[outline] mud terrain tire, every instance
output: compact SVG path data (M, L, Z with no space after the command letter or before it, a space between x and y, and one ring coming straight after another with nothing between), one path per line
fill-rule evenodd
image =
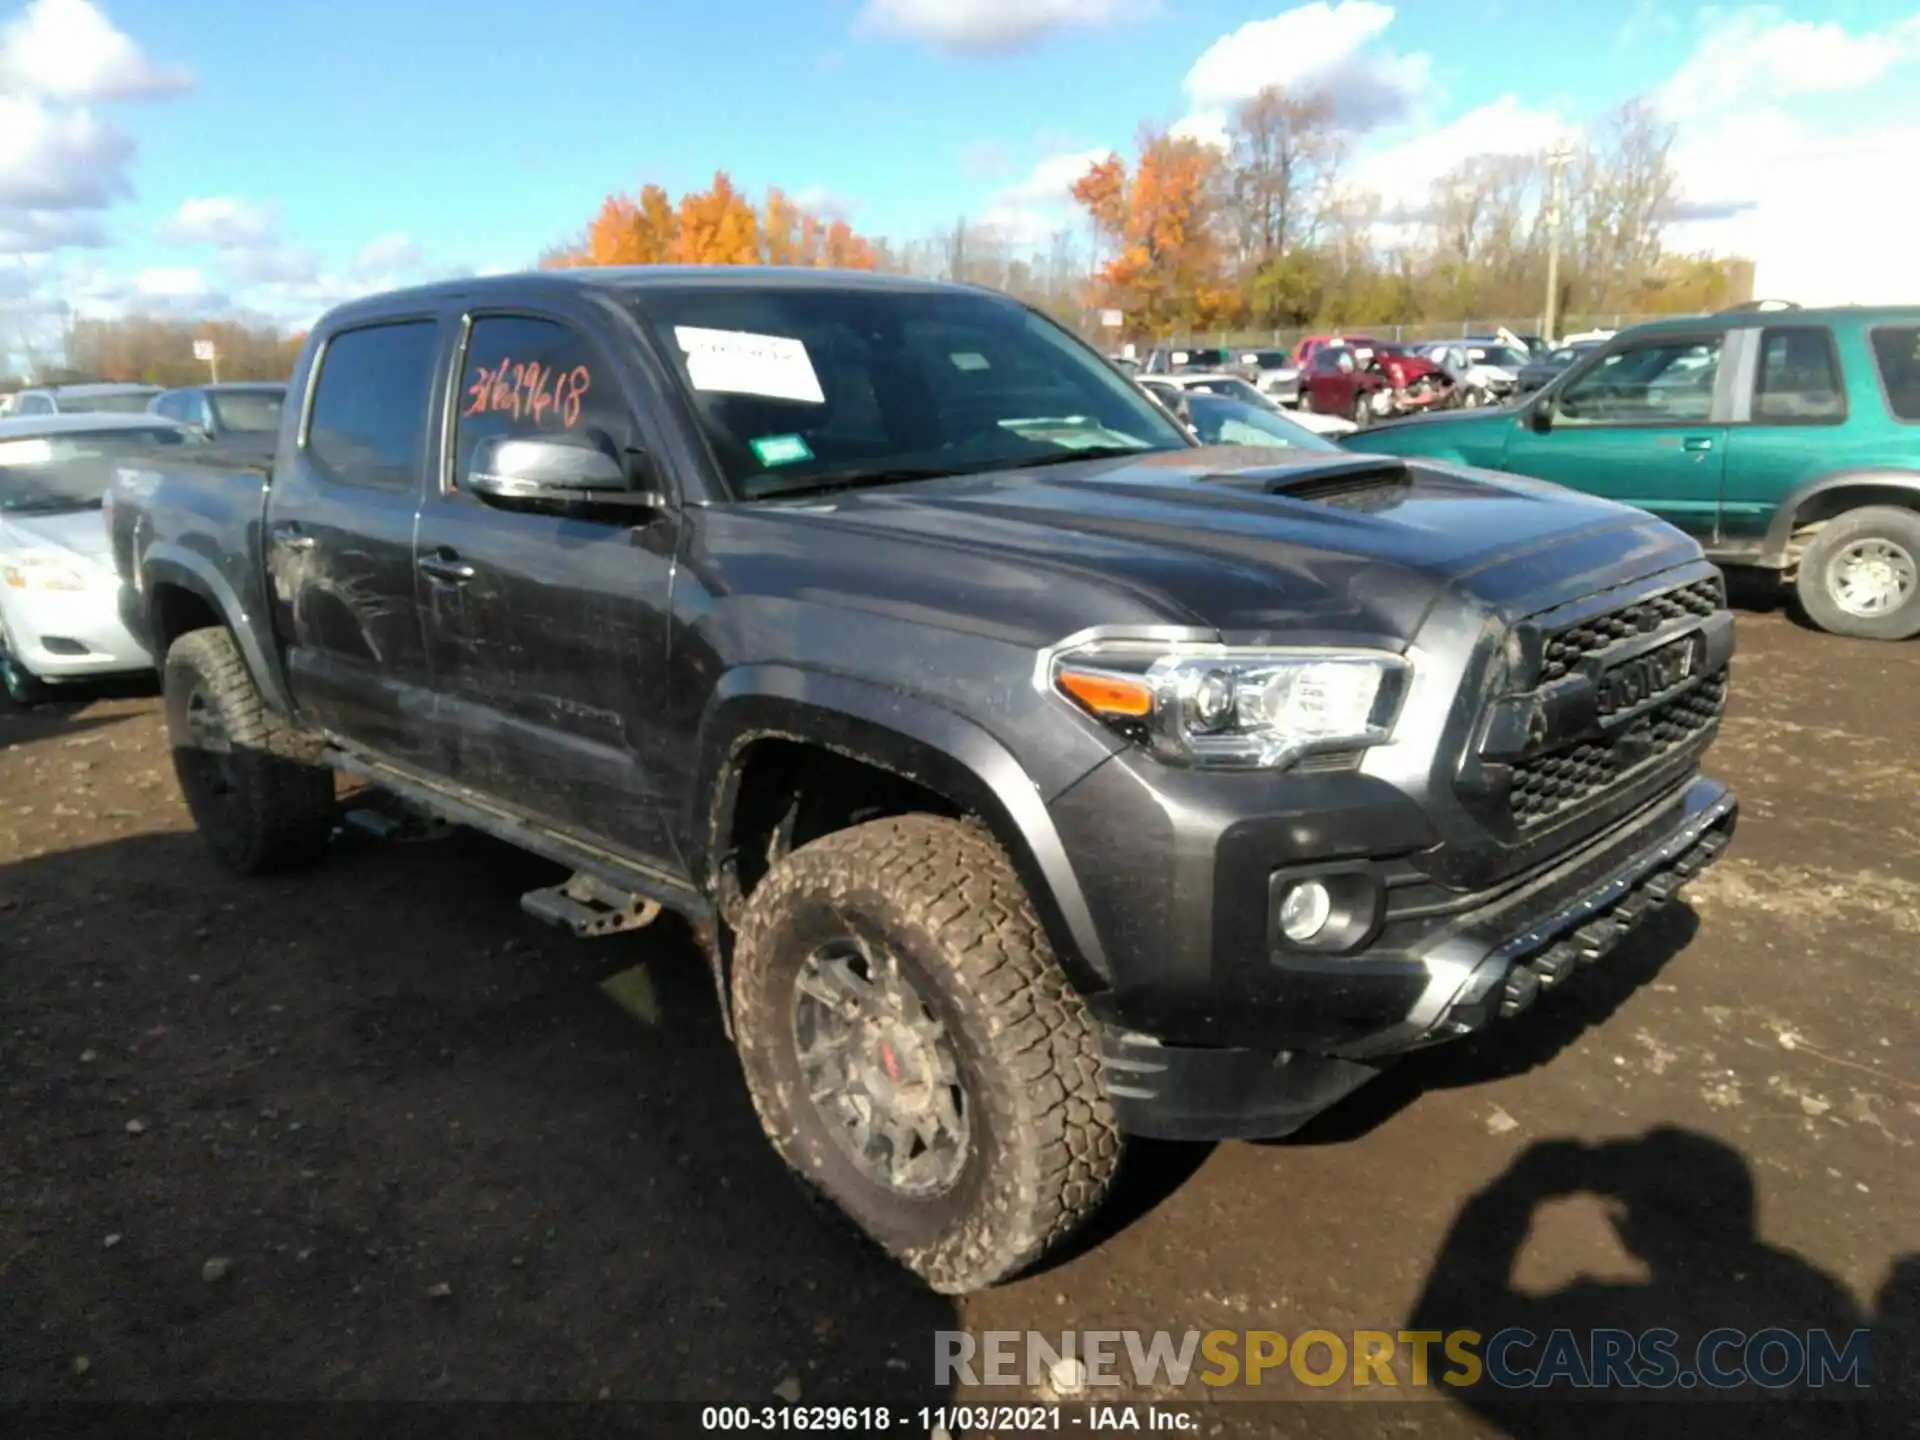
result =
M208 627L182 635L170 646L163 669L164 708L176 775L197 828L224 868L243 876L289 870L316 860L332 836L334 771L318 764L319 744L296 735L265 705L228 630Z
M1076 1228L1103 1201L1119 1162L1122 1141L1105 1091L1096 1027L1061 969L1008 858L979 827L936 817L908 816L874 821L823 837L784 857L753 892L737 934L731 998L738 1046L751 1096L770 1140L797 1175L936 1291L961 1294L985 1288L1027 1267ZM797 1011L800 976L811 958L848 937L891 957L951 1046L964 1096L964 1152L955 1178L936 1194L909 1195L862 1169L811 1094L802 1067Z

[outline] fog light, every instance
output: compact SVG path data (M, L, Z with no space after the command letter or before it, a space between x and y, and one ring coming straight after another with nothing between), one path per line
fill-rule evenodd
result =
M1284 938L1296 944L1304 944L1314 939L1327 925L1332 909L1331 895L1324 884L1316 880L1306 880L1289 887L1283 898L1280 909L1280 927Z

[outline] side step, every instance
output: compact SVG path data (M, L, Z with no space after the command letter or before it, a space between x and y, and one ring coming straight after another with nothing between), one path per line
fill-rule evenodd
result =
M577 872L562 885L533 890L521 895L521 908L539 920L567 929L578 938L594 938L642 928L655 920L661 912L660 902L609 886L588 873Z

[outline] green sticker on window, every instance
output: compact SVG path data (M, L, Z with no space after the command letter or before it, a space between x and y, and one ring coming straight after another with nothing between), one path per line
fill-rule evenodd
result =
M755 439L750 442L753 452L763 466L771 467L795 463L813 458L813 454L803 438L798 435L781 435Z

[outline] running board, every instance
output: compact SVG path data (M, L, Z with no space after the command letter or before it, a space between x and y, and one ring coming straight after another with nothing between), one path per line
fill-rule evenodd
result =
M639 929L653 922L661 912L660 902L606 885L582 871L561 885L533 890L521 895L522 910L538 919L568 930L578 938L594 938Z
M710 899L682 877L665 873L507 808L500 802L392 762L333 745L322 756L322 763L370 782L410 806L450 824L469 827L553 861L593 881L605 895L653 902L689 919L698 927L711 928L717 921ZM554 888L565 893L567 885Z

